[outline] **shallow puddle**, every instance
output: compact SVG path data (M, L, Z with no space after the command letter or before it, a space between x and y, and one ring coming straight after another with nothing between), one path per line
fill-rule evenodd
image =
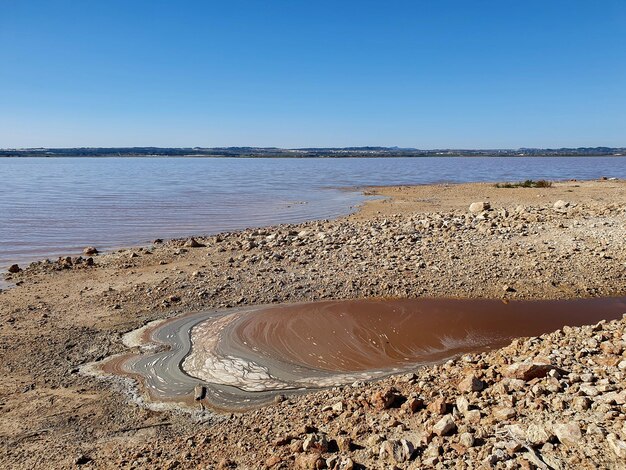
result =
M230 339L255 349L261 356L331 371L355 371L402 366L408 362L416 363L437 361L455 354L482 348L502 346L515 337L537 335L555 330L567 325L572 326L595 323L603 319L619 318L626 310L626 300L609 298L560 301L512 301L507 303L497 300L414 299L410 300L363 300L314 303L268 307L238 321Z
M575 326L619 318L626 312L626 297L556 301L520 301L437 299L327 301L323 302L251 307L193 314L163 322L143 331L144 353L115 358L103 367L106 372L139 378L152 399L193 402L194 386L204 384L208 402L218 408L240 409L257 405L269 401L277 391L314 389L376 378L436 362L467 352L483 351L508 344L514 337L535 336L567 326ZM154 352L154 343L169 346Z

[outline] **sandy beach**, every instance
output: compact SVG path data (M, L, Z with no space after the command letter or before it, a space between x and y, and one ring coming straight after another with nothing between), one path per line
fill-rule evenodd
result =
M465 354L442 364L423 367L369 383L360 381L312 393L272 397L272 404L241 413L214 411L207 401L192 402L193 413L147 405L142 387L83 373L84 366L117 354L137 353L141 346L125 344L123 335L155 320L172 319L183 314L266 305L348 299L409 299L424 298L491 299L500 301L626 297L626 182L617 180L559 182L548 188L496 188L492 183L366 188L381 199L366 203L357 214L335 220L257 228L192 239L167 240L111 253L38 262L6 277L15 287L0 292L0 325L3 383L0 389L0 465L9 468L39 468L83 466L87 468L394 468L622 468L626 457L625 371L626 367L626 323L620 319L582 327L566 327L539 337L517 340L499 350ZM343 358L345 370L380 366L380 360L342 350L339 355L297 356L297 343L261 342L258 325L242 322L230 333L270 354L292 356L308 367L318 367ZM323 337L324 322L313 325L296 318L312 335ZM271 310L264 321L279 323Z

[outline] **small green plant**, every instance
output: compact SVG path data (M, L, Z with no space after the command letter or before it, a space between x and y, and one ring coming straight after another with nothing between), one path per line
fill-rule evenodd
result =
M494 186L497 188L547 188L552 187L552 181L542 180L535 181L533 180L526 180L522 182L512 183L498 183Z

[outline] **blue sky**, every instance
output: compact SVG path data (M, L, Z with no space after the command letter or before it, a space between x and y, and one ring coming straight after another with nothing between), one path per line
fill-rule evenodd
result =
M393 145L423 148L495 148L626 145L626 0L434 1L158 1L72 1L0 0L0 147L75 146L322 146Z

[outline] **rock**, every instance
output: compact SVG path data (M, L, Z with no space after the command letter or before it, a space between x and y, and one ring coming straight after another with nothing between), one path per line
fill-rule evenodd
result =
M377 446L380 443L384 441L384 439L381 435L377 434L371 434L367 439L367 445L371 447Z
M467 422L475 424L480 422L481 418L481 414L479 410L475 409L474 410L470 410L466 412L464 416L467 421Z
M526 383L524 380L511 378L505 378L500 382L504 387L506 393L510 393L514 391L523 391L526 387Z
M464 392L475 392L483 390L485 386L485 383L473 374L470 374L464 378L458 385L459 391Z
M76 458L75 463L78 466L86 465L92 461L92 458L88 456L84 455L80 455L80 456Z
M597 388L591 385L587 384L582 384L579 389L581 393L585 395L590 397L594 397L598 396L600 392L599 392Z
M283 394L279 394L274 397L274 403L277 404L284 402L286 400L286 396Z
M626 442L622 441L623 440L618 439L616 435L612 433L607 435L607 442L609 447L619 459L626 459Z
M504 443L505 448L509 454L510 455L512 455L518 452L523 448L522 444L518 441L514 440L509 440Z
M420 398L414 397L410 397L402 406L402 408L408 411L408 412L415 413L424 406L424 401Z
M553 425L553 430L556 436L559 440L562 443L569 446L575 447L580 445L580 440L582 439L582 435L579 426L574 422L569 422L567 423L561 423Z
M315 433L313 434L308 434L305 438L302 446L304 451L308 452L312 451L320 453L324 453L328 451L329 443L325 435L321 433Z
M504 368L503 374L505 377L527 381L537 378L542 378L546 376L550 370L556 369L556 367L550 364L543 364L531 362L524 362L520 363L516 363Z
M417 380L417 375L414 373L410 373L399 377L398 379L400 382L412 384L416 382Z
M530 424L527 428L525 434L527 439L533 446L537 446L542 445L550 440L550 436L543 426L538 425L534 424Z
M402 449L402 453L405 460L410 460L412 457L415 451L415 447L412 442L406 439L402 439L401 438L400 443Z
M307 423L299 427L298 432L300 434L308 434L315 433L319 430L316 427L309 423Z
M582 396L578 396L573 398L572 403L572 407L577 410L579 411L583 411L588 410L591 406L591 401L589 398Z
M400 454L399 453L399 446L397 442L391 441L384 441L381 445L379 449L379 459L384 460L389 460L396 461L396 453Z
M456 425L454 420L451 415L446 415L437 422L433 427L433 432L439 436L443 436L451 434L456 430Z
M456 402L456 406L459 412L463 414L464 415L469 411L469 407L470 405L468 399L464 396L461 395L457 397Z
M206 393L206 389L204 385L199 384L194 387L194 399L197 401L201 400L205 397Z
M338 464L334 467L336 470L354 470L355 466L355 465L352 459L348 457L341 457L339 460Z
M302 440L298 439L293 439L289 444L289 449L292 454L298 453L303 451L302 442Z
M618 404L618 401L622 401L622 398L619 393L612 391L598 396L595 400L597 403L601 403L611 405Z
M615 403L619 405L623 405L626 404L626 390L623 390L619 392L616 392Z
M479 213L490 209L491 207L489 202L475 202L471 204L470 203L469 210L471 213Z
M288 434L280 436L273 441L272 440L272 445L277 446L283 446L288 444L293 440L296 438L292 435Z
M504 421L508 420L516 416L516 410L511 407L499 406L501 407L495 407L492 411L492 416L498 420Z
M447 404L444 398L442 397L438 397L428 405L427 409L432 413L434 414L443 415L446 413L447 409Z
M380 391L375 392L370 400L373 406L380 410L387 409L398 405L402 398L402 395L394 388L387 388L386 390Z
M433 442L431 442L426 448L423 452L422 457L424 463L426 463L424 459L429 458L436 457L435 461L438 460L442 450L441 446L437 443Z
M323 468L325 466L325 462L319 455L315 454L310 454L302 453L296 456L295 463L295 468L303 470L315 470L319 468Z
M265 466L268 468L271 468L277 465L282 462L282 460L278 455L275 455L268 457L265 462Z
M344 409L343 401L342 403L341 401L336 403L331 406L331 409L336 412L342 412Z
M460 435L459 440L460 444L467 448L473 447L473 446L475 442L474 436L470 433L469 432L465 432Z
M90 246L83 248L83 254L90 256L98 254L99 252L96 247Z
M570 206L570 203L562 200L559 200L555 202L553 206L555 210L563 210Z
M190 247L194 248L199 247L204 247L205 245L200 243L192 237L187 240L184 245L186 247Z
M398 441L386 441L382 443L379 452L379 458L382 460L386 460L397 463L401 463L410 460L415 450L413 444L409 441L405 439Z
M17 273L23 270L17 265L19 264L13 264L8 268L8 272L11 273Z
M348 457L341 457L336 455L331 457L326 460L326 467L331 470L352 470L356 467L352 459Z
M504 425L504 430L514 438L518 440L525 440L526 438L526 434L525 430L521 425L517 424L513 424L509 425Z
M350 452L352 449L352 440L350 437L346 436L340 436L336 438L337 448L338 446L339 451L344 452Z

